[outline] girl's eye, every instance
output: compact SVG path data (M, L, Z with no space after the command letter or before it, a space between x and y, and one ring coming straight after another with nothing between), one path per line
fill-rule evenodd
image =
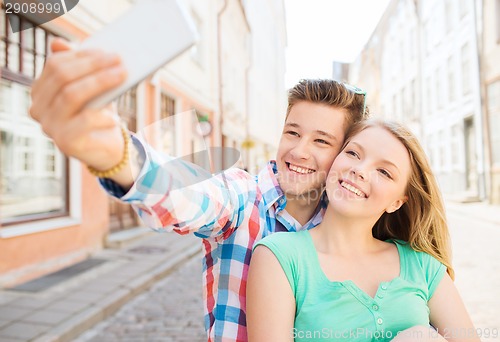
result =
M299 134L297 132L293 131L288 131L284 133L290 135L295 136L299 136Z
M347 150L345 153L355 157L358 157L359 158L358 154L354 151L352 150Z
M390 173L384 169L379 169L378 171L383 175L388 178L391 179L392 179L392 177Z

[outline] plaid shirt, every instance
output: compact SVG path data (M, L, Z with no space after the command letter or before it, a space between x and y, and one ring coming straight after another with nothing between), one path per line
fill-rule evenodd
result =
M230 341L247 341L246 324L246 284L249 264L254 244L264 237L278 231L297 231L314 227L320 223L327 204L326 195L322 199L320 205L309 222L302 226L285 211L286 199L278 184L276 176L277 170L275 161L271 161L254 177L236 167L214 176L206 175L202 169L191 164L157 153L133 136L134 144L143 158L144 165L139 176L129 192L125 194L121 188L109 180L101 180L101 183L108 192L126 202L131 203L143 221L152 228L159 231L174 231L180 234L192 233L202 239L204 252L203 265L205 326L209 342Z

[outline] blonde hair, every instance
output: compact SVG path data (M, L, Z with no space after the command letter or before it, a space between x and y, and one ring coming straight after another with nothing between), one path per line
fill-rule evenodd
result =
M454 272L451 262L451 246L449 232L442 197L436 180L424 151L418 140L410 131L400 124L395 122L375 120L367 120L352 127L346 136L345 145L355 135L370 127L379 127L385 129L400 141L406 148L410 156L411 172L405 192L408 199L399 210L392 213L384 213L375 224L372 231L374 237L383 241L389 239L398 239L408 242L414 250L430 254L447 267L447 271L451 278L454 279Z
M365 100L365 95L358 94L346 87L343 83L330 79L303 79L288 91L288 100L287 117L294 105L299 102L304 101L314 103L318 103L345 110L350 114L345 116L345 129L347 129L352 125L368 117L368 108L364 108Z

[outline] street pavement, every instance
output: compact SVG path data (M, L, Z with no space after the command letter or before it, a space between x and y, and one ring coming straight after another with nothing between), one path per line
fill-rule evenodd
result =
M125 304L154 285L176 269L193 255L199 260L201 256L201 244L199 239L193 236L181 236L177 234L168 234L154 233L148 230L136 240L125 243L114 241L117 245L116 249L105 249L94 254L93 258L106 261L101 265L64 279L45 290L33 292L0 290L0 342L65 342L72 341L78 336L96 324L111 316ZM196 295L184 296L198 300L202 296L199 291ZM151 308L152 314L156 315L158 310ZM170 294L175 297L179 295L174 291ZM145 310L143 315L150 315L149 311ZM175 310L169 307L169 312Z
M206 342L206 335L204 331L203 322L201 260L199 256L194 256L181 267L164 279L160 281L147 291L137 297L112 316L80 336L74 342L166 342Z
M474 214L462 211L459 206L454 210L448 210L448 218L450 225L453 247L453 263L456 273L455 283L463 299L475 326L482 337L482 341L500 341L500 228L500 209L495 215L483 213L478 209Z

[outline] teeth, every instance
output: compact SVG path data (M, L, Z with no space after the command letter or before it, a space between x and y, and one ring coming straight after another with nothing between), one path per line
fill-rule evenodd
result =
M358 196L361 197L365 197L365 194L358 189L347 183L342 181L341 184L342 187L352 192Z
M289 165L289 169L298 173L305 174L313 173L314 171L315 170L300 167L290 164Z

